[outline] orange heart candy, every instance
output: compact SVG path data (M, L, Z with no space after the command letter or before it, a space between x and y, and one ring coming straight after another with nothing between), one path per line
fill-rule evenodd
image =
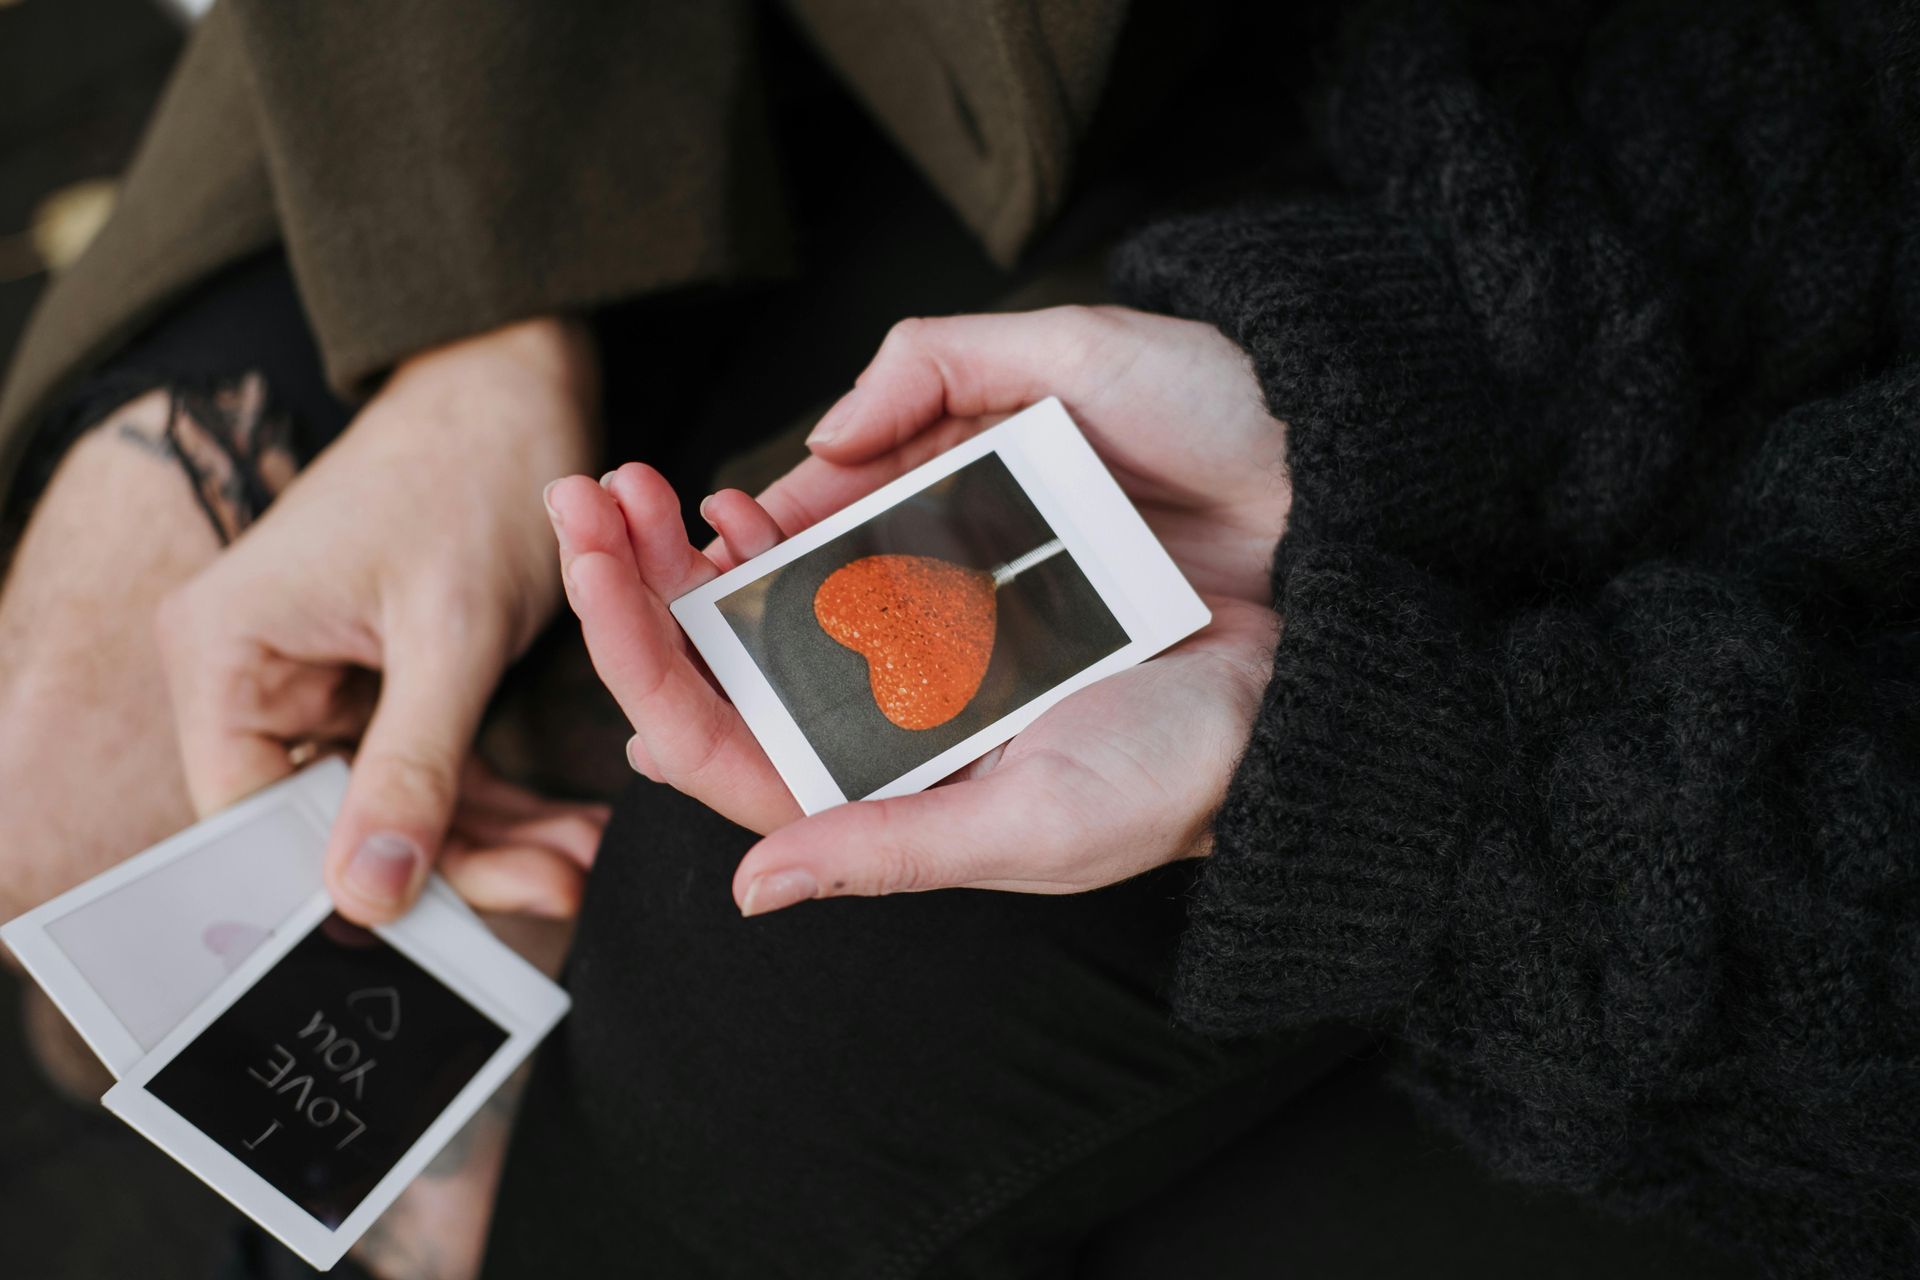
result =
M880 711L895 726L912 730L933 729L961 713L979 690L991 660L997 620L996 590L992 575L927 556L887 554L862 557L836 570L821 585L814 596L815 617L828 636L867 659L871 692Z

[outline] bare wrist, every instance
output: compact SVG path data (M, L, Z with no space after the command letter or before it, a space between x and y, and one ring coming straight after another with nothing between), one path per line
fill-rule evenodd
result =
M388 385L410 380L423 371L472 357L506 362L547 382L585 415L592 416L598 409L600 380L597 348L589 325L571 316L540 316L514 322L421 352L397 366Z

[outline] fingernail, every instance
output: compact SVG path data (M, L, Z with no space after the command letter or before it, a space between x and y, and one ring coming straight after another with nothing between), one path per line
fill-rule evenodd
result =
M557 528L563 523L562 518L551 500L551 494L560 481L558 478L547 483L543 490L543 503L552 522Z
M788 870L765 874L755 879L748 887L742 909L743 916L750 917L776 911L819 896L819 884L812 874L803 870Z
M354 894L370 902L397 906L406 898L425 859L421 848L410 839L393 833L377 833L366 838L354 853L345 870L344 882Z
M713 500L715 495L709 495L702 499L698 506L698 511L701 517L711 526L713 522L712 518L709 514L709 506Z
M601 476L599 482L602 488L610 491L612 482L617 474L617 469L606 472Z
M810 448L830 443L842 434L850 404L856 392L850 391L827 410L809 434L805 443Z

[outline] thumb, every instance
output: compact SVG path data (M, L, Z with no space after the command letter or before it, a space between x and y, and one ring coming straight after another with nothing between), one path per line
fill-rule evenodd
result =
M787 826L762 839L742 860L733 882L734 898L745 916L762 915L812 898L880 895L942 888L971 887L1043 893L1072 892L1088 886L1070 882L1072 835L1057 806L1048 805L1044 783L1034 770L1004 766L977 778L946 784L914 795L840 805Z
M842 466L865 462L895 449L943 418L968 418L1012 412L1054 393L1066 398L1095 393L1099 388L1075 386L1084 353L1116 328L1114 317L1095 308L1068 306L1033 312L908 319L895 324L853 389L823 415L806 443L817 456Z
M503 664L472 652L450 660L436 660L424 643L390 647L381 694L371 724L354 759L349 790L330 837L325 876L339 912L363 926L387 922L404 915L419 895L447 833L459 795L459 778L483 711Z

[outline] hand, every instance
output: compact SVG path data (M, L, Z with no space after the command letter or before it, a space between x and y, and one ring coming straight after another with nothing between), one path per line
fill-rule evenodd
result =
M1276 633L1267 569L1291 500L1283 469L1283 427L1266 414L1245 356L1210 327L1114 309L1067 309L1029 314L914 321L897 328L852 391L824 417L809 441L815 455L754 501L739 493L714 494L702 507L722 541L706 556L689 546L671 492L656 472L632 463L599 485L569 479L549 491L569 593L598 670L638 730L629 754L638 769L769 835L742 860L733 891L750 915L812 897L962 886L1059 893L1092 888L1207 849L1209 824L1260 701ZM736 712L698 670L664 604L1006 415L1050 393L1059 395L1214 613L1214 625L1160 657L1073 695L954 781L918 795L845 805L804 820Z
M770 487L759 500L789 535L996 422L1050 395L1057 395L1200 594L1270 603L1270 562L1292 502L1284 464L1284 427L1268 414L1247 355L1211 326L1114 307L1064 307L1039 312L909 320L896 325L855 387L824 415L807 442L814 456Z
M217 479L227 454L195 433L258 428L245 394L214 397L201 411L228 417L181 416L165 391L153 391L118 408L71 448L32 513L0 593L0 831L0 920L9 919L108 868L192 821L160 660L153 644L154 612L162 596L221 554L209 510L231 531L246 514L228 502L241 488L196 494L167 447L170 438L198 451L200 476ZM578 862L591 858L605 811L556 806L499 783L477 768L467 777L455 823L461 857L488 878L532 861L529 844ZM68 1023L31 983L22 990L27 1044L51 1080L73 1098L96 1098L112 1082ZM292 456L275 451L257 456L262 478L277 492L293 470ZM544 943L550 955L555 940L530 937L536 921L516 919L516 940Z
M606 804L552 800L500 777L477 757L470 757L460 775L457 799L437 864L442 876L476 909L497 916L496 932L509 932L516 949L554 976L571 936L570 922L577 916L585 885L611 812ZM568 922L568 928L556 931L549 922Z
M546 478L579 468L593 455L596 383L588 338L573 325L546 320L525 322L429 352L402 365L352 425L233 547L161 603L159 632L189 791L199 813L214 811L289 773L288 748L303 741L360 742L349 792L328 844L327 879L341 913L369 925L393 919L410 907L451 828L475 728L503 670L533 638L557 602L557 582L534 498ZM446 869L477 907L499 911L568 912L579 894L581 827L605 820L602 812L580 808L562 846L527 838L526 822L551 824L561 813L528 809L528 797L488 788L495 811L486 820L508 847L493 862L467 844Z

